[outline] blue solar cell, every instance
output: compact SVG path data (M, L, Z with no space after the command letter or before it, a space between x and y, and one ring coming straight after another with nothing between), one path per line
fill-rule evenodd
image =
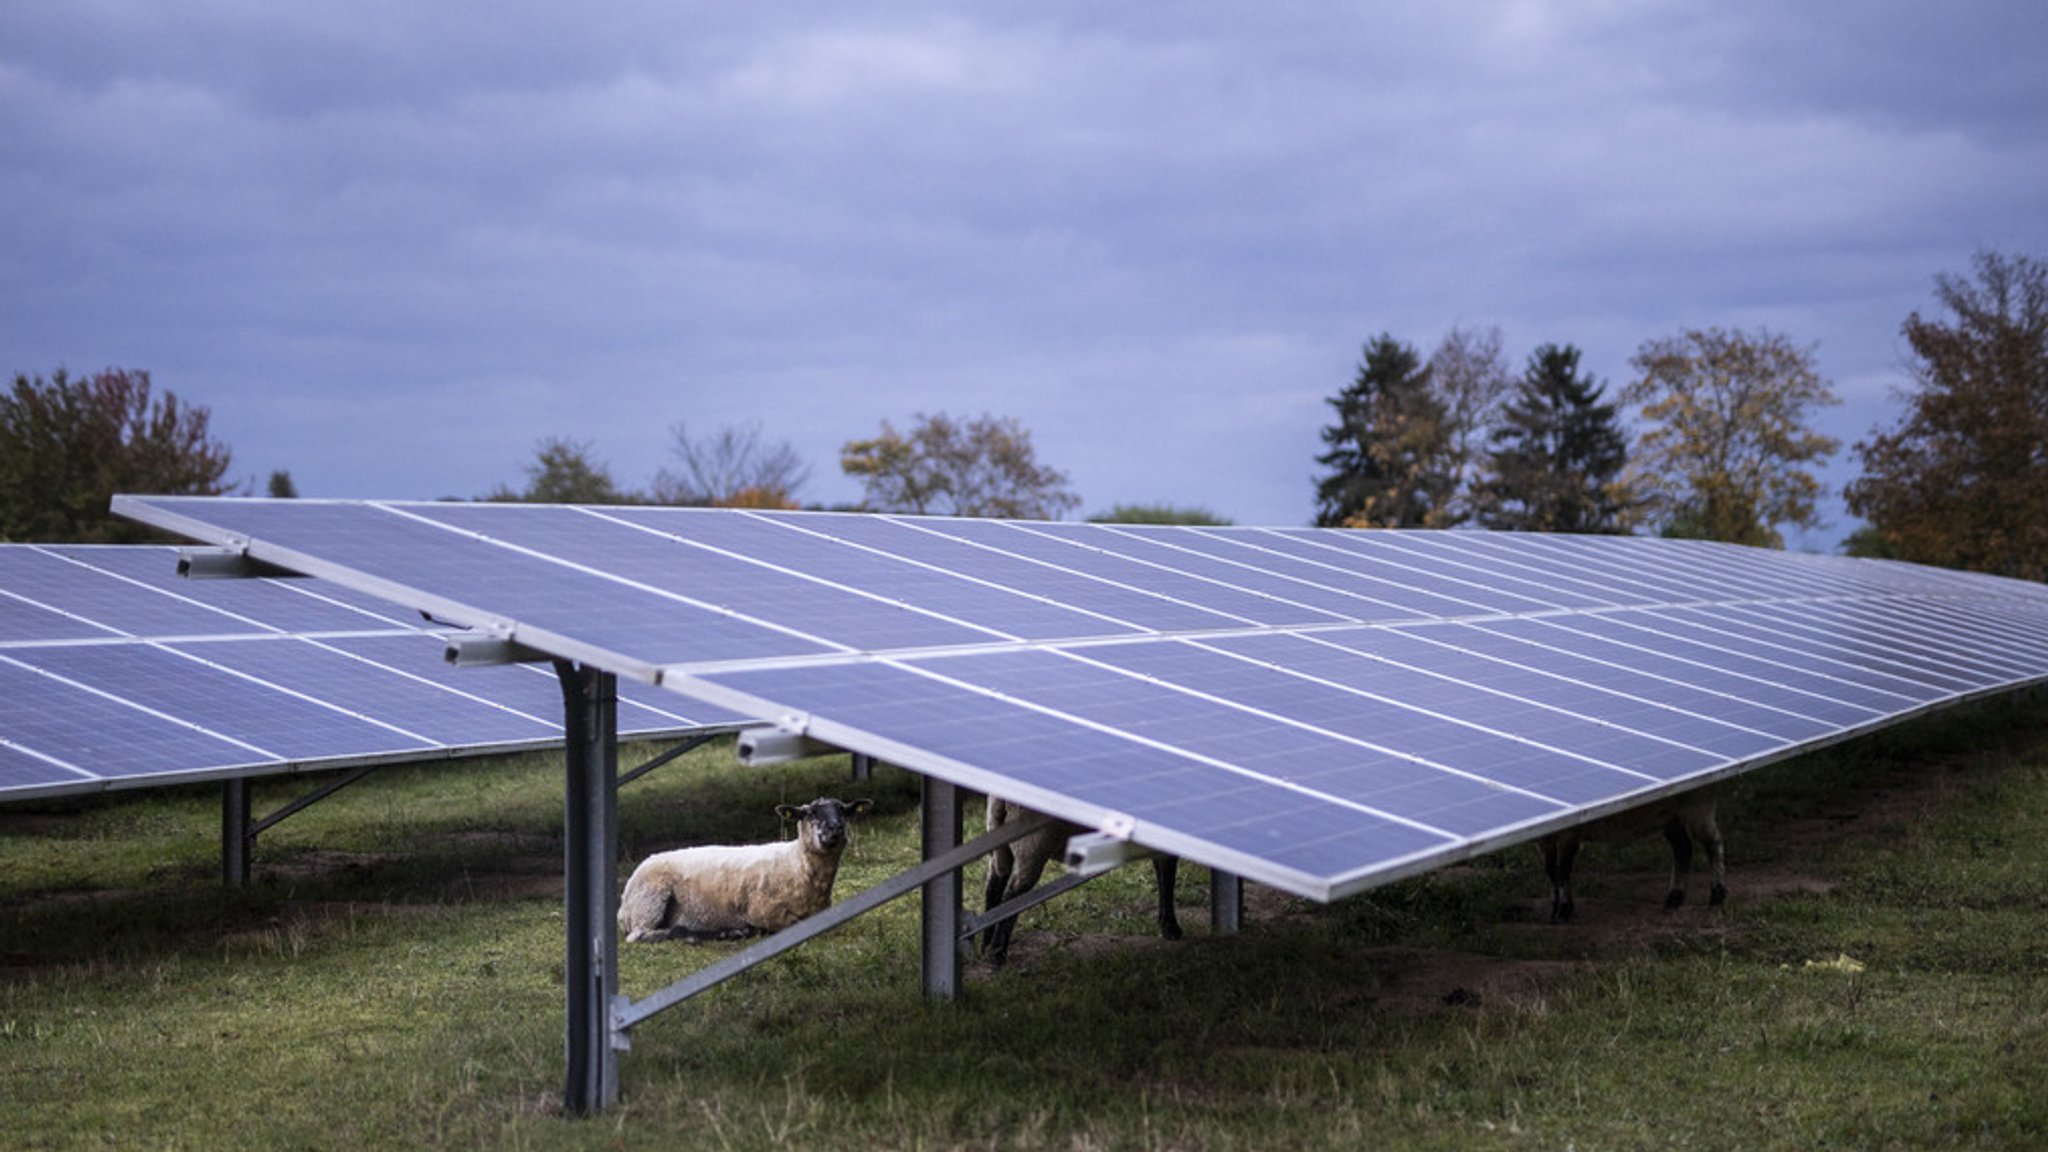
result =
M1620 603L1611 592L1591 592L1569 578L1548 578L1522 563L1495 563L1484 568L1450 542L1449 533L1324 532L1296 529L1277 533L1303 549L1301 554L1326 557L1335 552L1350 552L1390 571L1404 574L1401 578L1466 599L1479 598L1498 611L1512 612L1613 607Z
M33 604L0 591L0 644L86 639L104 639L118 635L110 629Z
M274 758L121 701L89 692L83 692L0 657L0 696L8 701L8 742L61 761L108 781L174 777L199 771L269 763Z
M273 630L304 633L388 628L396 624L419 624L416 614L409 623L387 602L372 601L328 583L302 579L182 579L175 574L179 551L173 547L121 545L44 545L38 550L128 582L118 599L151 602L158 596L167 596L220 613L222 618L198 617L194 619L209 626L204 632L174 633L216 635ZM246 622L239 626L226 622L236 620ZM318 584L321 595L310 594ZM0 578L0 587L10 586Z
M764 564L691 543L663 531L659 516L642 516L630 521L568 508L531 508L486 504L448 504L418 511L425 518L489 536L493 541L582 564L599 563L608 575L752 619L772 618L779 627L855 650L984 642L989 634L876 596L863 596L794 570ZM735 517L699 514L669 517L709 526Z
M428 741L245 679L149 645L44 648L23 661L127 701L145 702L154 710L249 747L255 760L292 761L323 757L357 755L369 750L398 752L431 748Z
M373 505L296 501L235 500L212 502L165 497L167 507L219 509L234 532L304 555L322 555L378 571L380 579L421 592L425 598L460 607L488 599L492 609L453 623L475 624L507 619L540 630L570 629L585 643L616 651L639 650L661 664L687 656L702 659L827 652L830 647L629 585L576 564L602 563L602 555L548 560L419 518L412 510L389 510Z
M374 725L380 731L368 745L339 748L331 755L395 746L384 733L392 732L448 748L487 743L544 740L560 737L560 724L499 708L475 697L461 695L316 642L288 638L197 642L171 645L174 651L211 665L223 666L289 693L308 697Z
M1479 635L1458 625L1432 625L1393 629L1363 629L1316 633L1317 641L1364 652L1402 667L1472 683L1618 727L1710 753L1724 761L1761 755L1786 746L1787 740L1653 700L1633 696L1578 680L1566 674L1515 662L1515 655L1496 643L1493 655L1479 650L1472 641ZM1524 650L1522 658L1535 660L1540 654Z
M1559 806L1539 797L1510 792L1470 776L1424 764L1271 715L1248 710L1075 656L1038 652L1008 652L931 661L922 665L928 672L1200 757L1229 763L1286 785L1315 781L1315 788L1336 798L1460 834L1472 834L1510 807L1528 819L1557 813Z
M74 790L83 781L91 779L89 775L31 754L22 749L0 741L0 792L10 792L22 795L31 795L60 790Z
M1895 613L1852 612L1827 604L1803 604L1796 610L1780 605L1725 605L1717 618L1695 609L1675 613L1695 623L1720 624L1741 630L1742 635L1777 639L1780 643L1794 644L1838 660L1857 662L1927 685L1962 690L2004 682L2017 670L2014 664L1985 654L1980 647L1927 635L1914 622Z
M262 626L156 589L142 587L133 582L34 547L0 547L0 585L13 595L117 633L144 636L166 636L262 632Z
M1156 562L1146 563L1116 550L1117 537L1101 528L1079 533L1056 531L1054 526L982 519L962 518L919 522L928 529L1118 584L1143 587L1159 595L1205 608L1238 625L1286 626L1340 623L1349 618L1331 612L1253 592L1216 578L1205 578Z
M1886 713L1881 709L1803 688L1804 679L1787 669L1774 668L1721 653L1692 650L1682 657L1653 646L1656 639L1638 635L1621 642L1596 634L1583 617L1493 621L1480 626L1485 630L1525 640L1548 650L1589 657L1623 672L1616 682L1641 687L1646 691L1662 691L1656 681L1705 690L1705 699L1732 701L1713 713L1724 717L1740 713L1746 722L1762 727L1770 721L1756 710L1741 710L1743 703L1806 720L1805 731L1817 735L1868 724Z
M1950 693L1888 673L1850 664L1784 644L1780 639L1740 628L1733 620L1704 626L1681 617L1679 609L1574 618L1566 626L1626 644L1650 644L1660 652L1738 672L1772 685L1801 686L1816 694L1854 703L1880 714L1944 697Z
M988 548L950 534L920 518L899 518L827 513L805 519L804 526L842 540L945 571L971 574L976 580L1031 597L1060 604L1080 618L1068 623L1065 636L1117 634L1141 630L1170 631L1242 626L1246 621L1150 592Z
M1120 530L1168 544L1172 547L1260 570L1351 599L1351 618L1374 622L1424 618L1450 618L1537 607L1535 603L1517 597L1496 595L1483 589L1433 589L1425 586L1414 573L1386 564L1373 564L1358 556L1304 542L1285 531L1212 529L1170 532L1134 527Z

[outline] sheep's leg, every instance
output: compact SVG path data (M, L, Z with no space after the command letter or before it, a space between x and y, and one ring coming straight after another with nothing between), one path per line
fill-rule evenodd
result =
M1710 809L1701 815L1694 825L1692 832L1706 847L1711 875L1710 906L1721 906L1725 900L1723 840L1713 813Z
M1685 883L1690 870L1692 854L1692 842L1682 818L1675 815L1664 824L1663 833L1672 850L1673 863L1670 883L1664 905L1667 910L1681 907L1685 900Z
M1018 898L1033 889L1038 883L1049 860L1048 850L1013 851L1013 870L997 904ZM993 968L1000 968L1006 960L1008 947L1014 932L1017 917L1012 915L989 927L986 932L984 952ZM1051 844L1040 832L1027 837L1034 848Z
M984 890L983 914L1001 904L1010 881L1013 859L1008 847L1004 846L990 855ZM1003 925L992 925L983 930L978 939L979 950L985 955L994 956L999 945L1006 947L1008 932L998 935L997 928Z
M1181 940L1183 933L1177 918L1175 904L1178 862L1177 856L1155 855L1152 860L1158 894L1158 920L1160 935L1167 940Z
M1546 875L1552 887L1551 923L1568 923L1575 913L1570 884L1570 877L1579 842L1575 835L1555 835L1542 838L1539 844Z

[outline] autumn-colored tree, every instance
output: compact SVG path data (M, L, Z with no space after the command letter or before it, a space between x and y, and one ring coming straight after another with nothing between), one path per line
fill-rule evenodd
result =
M1190 526L1227 526L1233 522L1205 508L1157 503L1153 504L1119 504L1104 512L1091 515L1086 518L1089 523L1114 524L1156 524Z
M1545 344L1535 350L1493 433L1486 471L1474 490L1479 520L1485 527L1503 530L1617 534L1629 529L1632 507L1618 479L1627 457L1627 441L1614 403L1603 403L1604 385L1579 373L1580 352L1574 347Z
M871 510L977 517L1056 519L1081 503L1067 487L1067 474L1037 462L1029 431L1013 418L988 415L958 421L944 413L918 414L908 433L899 432L885 419L879 436L845 443L840 464L846 474L860 479L864 487L864 506Z
M651 497L656 503L758 508L797 508L796 493L807 482L810 470L788 441L763 444L759 422L723 425L714 433L701 437L692 436L684 422L673 425L673 452L679 463L678 471L660 470L653 481Z
M229 490L221 483L230 465L229 449L208 436L209 409L182 404L172 392L154 394L147 371L112 368L75 380L60 368L47 379L16 374L10 392L0 396L0 540L51 542L128 542L156 538L150 530L110 515L112 494L219 495Z
M485 498L491 501L510 502L577 504L617 504L637 502L637 495L619 490L605 465L593 459L591 444L560 437L549 437L539 444L534 461L524 466L528 479L526 489L516 492L502 484Z
M1951 316L1927 318L1913 312L1902 328L1917 360L1907 410L1897 426L1856 445L1864 473L1844 490L1850 511L1866 519L1887 553L1902 559L2040 581L2048 579L2048 263L1982 251L1975 258L1976 281L1939 275L1936 296Z
M1445 411L1448 460L1457 481L1451 504L1451 516L1457 523L1470 519L1476 511L1486 459L1487 442L1502 416L1502 404L1516 384L1507 367L1501 332L1497 327L1482 330L1452 327L1431 355L1428 367L1430 386Z
M1456 522L1450 502L1459 481L1451 458L1447 413L1431 388L1429 372L1413 348L1385 333L1368 343L1353 383L1327 401L1337 412L1337 421L1320 432L1328 450L1316 458L1328 471L1317 483L1317 526L1329 527L1446 527Z
M1631 362L1640 375L1623 393L1623 402L1639 406L1645 424L1631 457L1629 482L1667 534L1782 548L1778 524L1818 527L1817 502L1824 489L1807 465L1832 455L1838 442L1807 427L1810 410L1839 402L1816 371L1810 351L1767 329L1748 334L1711 328L1645 342Z

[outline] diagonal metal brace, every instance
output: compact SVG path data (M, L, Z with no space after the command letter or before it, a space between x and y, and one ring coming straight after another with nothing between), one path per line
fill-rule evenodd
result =
M936 877L961 868L1001 846L1043 828L1049 817L1010 822L861 892L717 962L637 1002L622 994L613 998L611 1017L614 1048L627 1048L626 1032L641 1022L752 967L916 889Z

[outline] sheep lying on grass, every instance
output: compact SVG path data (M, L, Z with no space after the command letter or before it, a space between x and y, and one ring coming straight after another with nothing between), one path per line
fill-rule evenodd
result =
M1725 901L1723 841L1715 819L1715 800L1711 794L1695 793L1660 803L1653 803L1546 836L1537 842L1552 890L1551 923L1571 921L1574 911L1570 880L1576 854L1583 841L1613 842L1631 839L1660 827L1673 852L1673 871L1664 907L1679 908L1685 900L1684 884L1691 865L1693 841L1697 840L1707 848L1711 871L1710 905L1719 906Z
M990 853L983 913L1030 891L1038 883L1048 861L1062 855L1066 840L1084 830L1070 823L1052 821L1040 829ZM1182 933L1174 908L1178 857L1156 855L1152 859L1158 891L1158 921L1161 937L1180 940ZM1016 921L1014 915L984 929L979 946L993 968L1003 966ZM987 802L986 821L989 831L1031 814L1030 809L990 795Z
M847 817L868 812L872 802L821 798L800 807L778 805L778 815L798 822L798 834L794 840L742 846L710 845L678 849L650 856L633 871L621 899L617 921L627 941L730 939L779 930L828 907L840 860L848 839Z

